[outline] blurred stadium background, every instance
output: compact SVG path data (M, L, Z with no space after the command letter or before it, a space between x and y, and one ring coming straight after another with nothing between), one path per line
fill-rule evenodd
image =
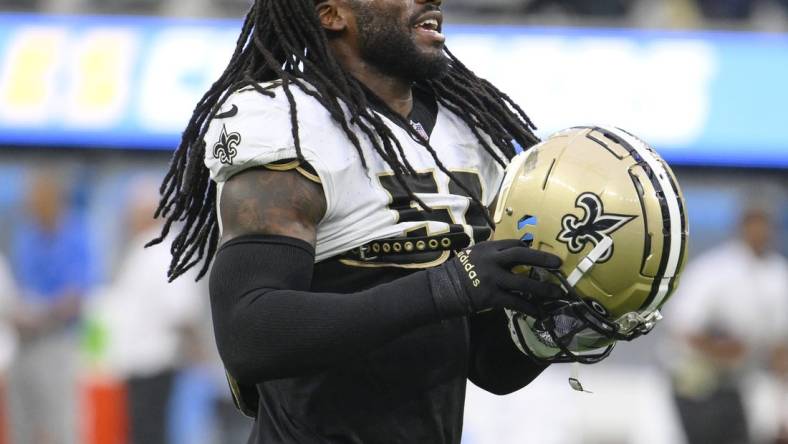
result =
M172 393L165 411L157 413L168 424L167 443L198 444L244 442L250 423L233 412L213 344L204 285L178 290L190 296L171 303L157 273L164 273L162 256L133 257L141 238L155 230L145 218L153 203L152 193L196 101L223 69L232 49L248 0L0 0L0 329L0 362L5 398L23 397L41 390L8 386L27 339L17 315L31 288L49 287L32 282L43 263L25 230L49 213L72 221L72 234L83 247L80 254L59 252L59 265L77 267L80 322L65 327L76 340L68 344L77 355L75 385L80 443L121 444L143 400L131 395L136 380L160 373L172 376L163 387ZM777 226L773 248L788 254L788 85L788 0L447 0L446 4L448 45L466 64L513 96L534 119L542 135L576 124L614 123L648 139L676 169L687 200L691 230L691 258L736 235L740 212L755 205L769 209ZM573 392L567 385L571 366L555 366L517 395L497 398L469 387L465 440L467 444L506 443L671 444L685 442L671 395L669 371L676 349L665 327L633 344L621 344L607 362L580 370L580 379L593 394ZM781 424L788 422L785 385L764 360L753 362L746 378L745 403L752 442L773 442ZM17 418L3 407L1 442L11 443ZM54 375L69 372L57 364L43 370ZM52 421L43 411L28 421Z

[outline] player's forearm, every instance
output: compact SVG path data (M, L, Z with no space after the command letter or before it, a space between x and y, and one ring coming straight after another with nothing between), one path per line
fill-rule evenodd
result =
M699 353L712 360L722 365L738 365L745 357L747 353L747 348L745 344L738 339L727 335L720 335L704 334L696 334L688 335L686 339L690 346Z
M516 391L529 384L546 369L546 365L539 364L531 360L524 354L518 350L509 336L506 317L502 310L497 310L474 316L470 320L471 342L471 353L469 373L469 379L475 384L481 388L497 395L505 395Z
M252 384L273 379L299 376L324 370L356 358L413 329L439 319L431 296L428 278L423 272L355 294L330 294L309 292L314 255L306 244L300 247L283 238L283 244L262 244L251 239L220 250L216 258L211 277L211 297L216 337L220 353L229 372L243 384Z

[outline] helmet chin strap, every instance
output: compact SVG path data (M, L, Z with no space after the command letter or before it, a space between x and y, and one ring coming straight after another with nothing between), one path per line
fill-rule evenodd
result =
M594 393L586 389L580 381L580 362L574 362L569 365L571 365L570 376L568 380L570 387L574 390L580 392L590 394Z
M567 279L567 281L573 288L577 283L597 262L613 245L613 241L611 237L605 235L603 238L591 252L579 262L577 266Z
M574 288L575 286L582 278L613 245L612 237L604 236L602 240L581 260L573 271L566 280L569 285ZM646 334L652 330L657 322L662 319L662 315L659 310L655 311L644 316L640 313L628 313L616 322L623 330L628 331L636 329L642 334Z
M581 260L565 282L573 288L582 278L613 245L613 240L608 236L604 236L602 240ZM637 313L629 313L624 319L631 324L639 325L645 334L652 329L655 323L659 321L662 317L660 312L657 310L645 318ZM579 379L579 362L572 363L571 375L569 379L569 384L573 390L586 393L592 393L584 388Z
M601 242L598 243L596 247L591 250L588 255L580 261L568 278L567 281L570 286L574 287L579 281L613 245L612 237L604 236ZM585 389L580 381L580 376L579 363L575 362L571 364L571 373L568 381L570 386L573 390L590 394L591 392Z

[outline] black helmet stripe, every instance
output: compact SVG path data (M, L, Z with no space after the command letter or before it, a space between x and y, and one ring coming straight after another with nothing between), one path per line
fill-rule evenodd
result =
M687 237L688 229L688 223L684 206L685 205L682 199L678 199L681 224L681 249L679 257L680 259L685 257L687 245L685 238ZM669 181L676 194L679 195L679 188L674 176L669 173ZM674 278L670 282L668 295L672 294L676 284L677 280L674 275Z
M666 235L659 266L649 295L641 306L639 311L653 311L660 307L672 290L683 252L683 244L682 239L684 226L683 207L680 201L678 191L664 163L656 154L649 150L643 142L631 134L618 128L605 128L597 127L596 129L628 150L633 157L645 169L659 200L663 223L663 228Z

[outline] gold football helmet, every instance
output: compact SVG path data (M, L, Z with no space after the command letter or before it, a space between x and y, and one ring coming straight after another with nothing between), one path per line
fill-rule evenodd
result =
M661 318L660 309L675 290L686 259L688 230L684 200L675 176L664 160L643 141L619 128L577 127L562 131L513 159L507 170L497 201L495 215L495 239L523 239L534 248L558 255L564 261L560 270L549 272L542 270L519 270L559 284L565 292L565 299L540 304L537 315L507 311L512 338L521 351L540 361L595 363L607 357L617 340L631 340L650 331Z

